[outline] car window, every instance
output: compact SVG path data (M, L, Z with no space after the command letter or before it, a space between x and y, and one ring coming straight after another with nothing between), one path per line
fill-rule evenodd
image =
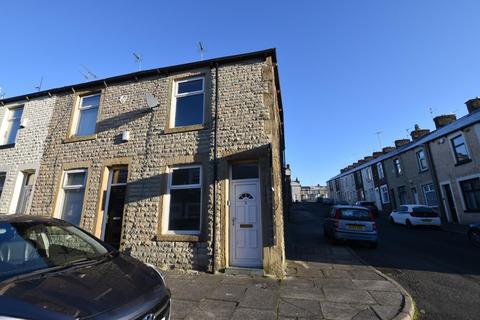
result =
M400 212L408 212L408 207L404 206L400 206L399 209Z
M61 223L57 225L47 222L0 222L0 281L4 280L10 277L23 274L42 269L54 267L59 267L82 261L96 260L104 256L109 251L102 244L79 229L69 224Z
M415 207L413 208L415 212L422 213L434 213L434 212L433 208L429 207Z
M349 220L357 220L368 221L372 220L372 217L370 216L370 212L367 210L348 208L342 208L344 209L340 209L341 214L340 219Z

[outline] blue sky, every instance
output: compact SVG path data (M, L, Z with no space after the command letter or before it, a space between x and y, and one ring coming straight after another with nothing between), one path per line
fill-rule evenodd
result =
M140 52L144 58L144 69L195 61L200 58L195 44L200 40L207 44L206 58L210 58L277 47L286 125L287 161L291 164L294 177L299 177L303 184L321 184L338 173L339 169L379 149L379 142L375 132L381 131L382 146L391 145L395 139L404 138L416 123L430 130L434 127L429 107L435 115L454 112L459 116L466 114L465 101L480 94L480 25L478 21L480 1L408 0L397 1L389 0L255 1L199 1L25 1L2 1L0 25L0 84L7 97L32 92L43 75L43 89L85 81L79 71L83 63L100 78L136 71L132 52Z

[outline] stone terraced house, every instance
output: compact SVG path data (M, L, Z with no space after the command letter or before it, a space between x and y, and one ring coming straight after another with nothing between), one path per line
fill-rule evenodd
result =
M25 96L18 99L6 99L0 102L0 214L11 214L15 213L24 214L29 213L32 193L34 191L36 178L40 165L40 160L43 153L43 148L56 98L45 95L37 98L32 98Z
M43 99L53 95L53 112L36 181L30 212L36 215L48 215L67 220L82 227L96 236L142 260L166 268L176 268L214 272L236 267L262 269L268 274L283 278L285 264L283 221L284 141L283 116L275 49L262 51L149 70L36 93L30 99ZM4 104L22 100L26 97L8 98Z

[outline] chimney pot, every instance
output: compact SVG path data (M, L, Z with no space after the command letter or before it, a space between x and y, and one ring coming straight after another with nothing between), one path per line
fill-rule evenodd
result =
M433 119L437 130L457 120L456 115L454 114L450 114L446 115L442 115L438 116Z
M476 97L476 98L468 100L469 101L465 102L466 105L469 113L471 113L475 112L475 111L480 109L480 97Z
M396 148L398 148L405 145L410 143L410 140L408 139L398 139L400 140L395 140L395 144Z

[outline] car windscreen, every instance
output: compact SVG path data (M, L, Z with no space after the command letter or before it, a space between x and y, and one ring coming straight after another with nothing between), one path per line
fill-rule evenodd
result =
M30 221L26 222L0 222L0 281L13 277L43 270L47 270L62 267L66 267L80 263L92 261L97 261L109 253L108 249L92 237L72 225L64 223L46 222L37 222Z
M339 219L350 220L355 220L368 221L372 220L372 219L368 210L357 209L351 208L341 208L343 209L339 209L341 214Z

